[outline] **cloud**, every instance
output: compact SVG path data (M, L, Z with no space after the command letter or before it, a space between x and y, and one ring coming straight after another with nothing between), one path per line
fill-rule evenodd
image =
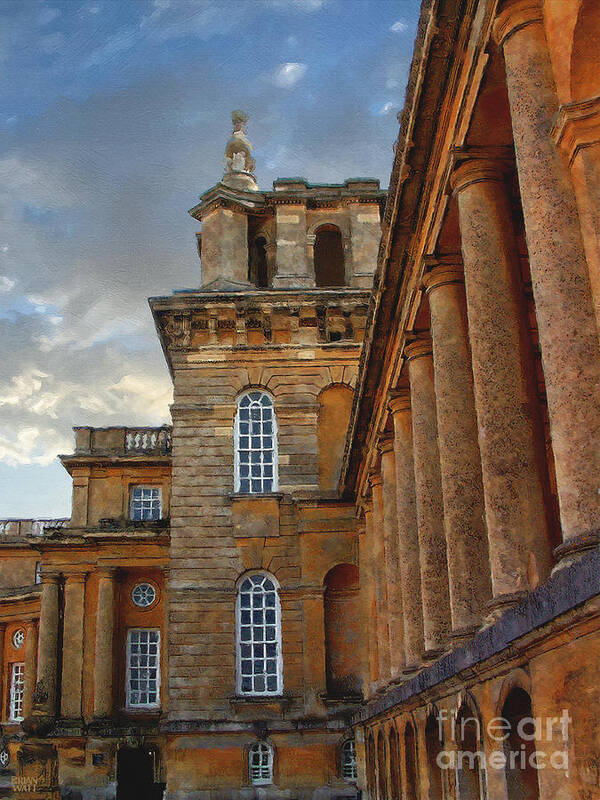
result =
M298 11L304 13L313 13L321 10L326 4L328 0L267 0L267 4L273 7L287 10Z
M397 33L403 33L408 30L408 24L406 20L401 18L391 25L390 31Z
M16 281L10 279L6 276L0 276L0 293L9 293L13 289L16 284Z
M15 433L11 432L5 433L0 430L0 461L12 467L36 464L46 466L53 462L58 452L67 452L72 445L67 437L59 434L56 430L48 429L43 437L39 428L35 427L23 427Z
M280 88L290 88L303 78L307 70L307 65L302 63L294 62L287 62L277 67L273 73L273 83Z
M53 21L61 15L61 10L57 8L46 7L41 10L39 15L38 20L39 25L43 26L48 24Z
M378 115L385 115L389 113L395 105L390 101L388 101L378 108L375 112Z

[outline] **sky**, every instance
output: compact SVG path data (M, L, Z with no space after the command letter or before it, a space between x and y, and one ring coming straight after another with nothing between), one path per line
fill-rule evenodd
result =
M312 182L340 182L349 177L376 177L387 187L398 128L396 114L402 107L418 17L417 0L50 0L0 0L0 415L0 518L70 516L71 480L55 456L74 451L72 426L155 425L170 421L171 385L146 298L201 285L200 267L194 234L199 225L186 213L222 175L224 146L231 132L231 110L240 108L249 113L248 135L254 146L259 186L267 190L277 177L303 176Z

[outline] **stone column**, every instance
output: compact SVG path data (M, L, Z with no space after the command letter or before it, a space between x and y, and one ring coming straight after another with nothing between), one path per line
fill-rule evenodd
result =
M551 559L544 485L544 468L541 450L542 440L533 379L533 359L527 339L524 300L510 203L501 164L486 159L475 159L462 163L453 175L453 187L457 196L467 298L469 332L478 423L494 602L497 607L514 601L534 583L531 576L538 575L543 579L549 574Z
M450 615L448 577L443 515L442 489L437 436L436 405L433 370L432 345L430 340L417 340L407 345L405 351L409 371L412 417L413 452L423 614L425 658L435 658L445 646L450 629Z
M394 426L394 441L399 564L401 584L404 633L405 671L413 671L420 663L424 647L423 634L423 616L418 536L417 529L412 429L409 392L405 391L396 395L389 404Z
M378 650L378 683L380 687L389 681L391 674L388 604L385 562L384 527L382 489L382 478L380 473L375 473L370 477L373 505L372 523L373 527L373 547L372 560L374 571L373 575L376 603L376 615Z
M94 717L99 718L111 717L113 709L113 645L115 606L115 569L101 569L98 574L98 588L96 618L95 654L94 667Z
M382 490L384 533L385 572L387 588L388 608L388 619L390 643L390 671L392 679L400 676L405 666L404 653L404 629L398 539L398 519L396 501L396 475L393 438L388 438L383 440L380 446L381 458Z
M367 501L364 507L365 517L365 532L360 537L359 564L363 614L363 625L368 637L368 652L367 675L363 683L363 691L365 698L376 689L378 673L378 650L376 593L375 589L373 556L374 548L373 513L372 502Z
M23 700L23 717L26 718L30 716L32 710L33 694L36 683L38 640L37 620L28 620L25 625L25 656L24 677Z
M424 277L430 305L438 436L442 484L452 626L453 634L458 636L473 632L481 624L482 610L491 597L491 584L482 477L470 352L468 340L466 303L462 267L455 265L438 265Z
M86 578L86 573L65 575L63 641L61 715L67 719L81 719L82 713L83 640L85 582Z
M568 168L550 136L553 120L557 110L556 94L543 26L541 3L528 0L518 0L505 6L495 23L495 35L504 52L508 90L540 343L545 378L563 536L562 554L597 543L600 526L600 495L597 490L600 471L600 391L600 348L591 292L588 267L583 248L580 223Z
M583 239L589 270L590 282L598 326L600 330L600 95L561 106L553 131L554 139L563 152L570 167L577 203Z
M42 589L40 613L39 642L38 648L37 687L39 687L40 701L36 704L41 712L52 716L56 715L57 707L57 671L58 649L58 623L59 619L58 598L58 574L42 574Z

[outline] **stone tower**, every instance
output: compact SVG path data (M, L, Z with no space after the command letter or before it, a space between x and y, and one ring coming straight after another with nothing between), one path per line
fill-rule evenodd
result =
M339 498L337 486L380 234L380 210L385 196L375 179L350 179L341 184L311 184L301 178L275 180L272 192L257 189L251 147L244 130L246 114L233 112L234 131L225 151L225 173L221 181L204 193L190 214L203 224L198 237L202 263L202 287L149 301L174 383L171 530L169 581L167 743L167 797L174 799L219 786L230 798L247 792L257 743L264 742L276 767L266 797L293 790L293 797L310 797L325 785L336 796L354 796L354 788L339 775L337 754L345 733L341 715L353 708L361 694L361 671L352 641L358 624L357 533L352 506ZM266 575L278 589L280 620L277 678L269 674L269 662L253 662L250 681L243 657L247 646L240 643L239 592L245 576ZM262 438L245 439L244 404L253 407L264 402ZM311 769L298 767L310 759Z

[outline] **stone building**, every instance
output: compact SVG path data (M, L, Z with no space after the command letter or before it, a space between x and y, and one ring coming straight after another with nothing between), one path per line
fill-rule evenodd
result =
M202 287L149 301L173 381L172 425L161 429L76 427L74 453L60 458L74 481L71 520L6 522L1 540L3 589L0 605L4 645L2 696L3 783L21 797L120 798L200 798L355 797L356 761L350 722L362 699L357 523L353 501L339 498L338 483L379 243L384 195L375 179L351 179L340 185L312 185L302 178L275 181L272 191L258 191L243 113L233 112L234 131L225 151L225 175L189 213L203 225L197 238L202 264Z
M75 452L61 459L74 480L71 520L7 521L1 536L2 724L0 786L22 798L151 798L207 800L242 798L413 800L593 800L600 797L600 492L599 298L600 8L595 0L424 0L387 198L374 180L354 179L339 185L311 185L299 178L276 181L271 192L258 190L243 113L234 112L224 177L190 213L201 222L202 287L149 301L174 384L171 428L75 428Z

